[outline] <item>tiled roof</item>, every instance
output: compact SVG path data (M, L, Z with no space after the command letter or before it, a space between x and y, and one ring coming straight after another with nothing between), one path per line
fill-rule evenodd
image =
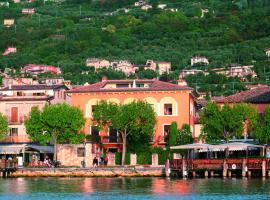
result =
M52 85L40 84L38 85L11 85L10 87L8 86L0 89L0 91L9 91L26 90L48 90L52 89L55 90L59 89L64 88L68 90L68 88L64 85Z
M213 97L212 99L214 102L219 103L238 103L242 102L247 103L255 103L253 104L260 103L270 103L270 87L259 87L257 88L245 91L238 93L225 97L217 97L219 98Z
M103 87L107 84L120 83L133 83L134 80L106 80L89 85L80 87L74 89L69 91L70 93L74 93L93 92L103 92L122 91L164 91L183 90L193 90L193 89L187 86L181 86L174 84L161 81L152 79L154 80L135 80L137 84L138 83L148 83L150 87L146 88L142 88L138 87L134 88L105 88Z

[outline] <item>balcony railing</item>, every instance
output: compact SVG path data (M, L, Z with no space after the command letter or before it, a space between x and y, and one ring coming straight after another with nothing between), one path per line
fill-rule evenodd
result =
M101 142L104 143L122 143L122 138L118 136L116 137L105 136L103 137L102 138Z
M7 117L8 119L8 123L11 124L20 124L24 123L25 117L26 116L21 116L23 115L16 117L9 116Z
M24 136L9 136L5 137L2 141L1 139L1 142L12 143L20 143L27 142L31 142L30 138L26 135Z

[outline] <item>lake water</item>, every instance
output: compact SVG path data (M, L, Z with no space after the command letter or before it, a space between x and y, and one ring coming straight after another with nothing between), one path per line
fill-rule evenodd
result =
M228 199L238 200L246 199L253 200L270 199L270 179L220 179L216 178L202 179L190 179L186 180L178 179L154 178L16 178L12 179L0 179L0 199L11 200L28 200L37 199L42 200L63 199L68 200L73 199L77 200L99 199L103 200L107 199L114 200L124 200L143 199L156 200L163 199L204 200L219 200Z

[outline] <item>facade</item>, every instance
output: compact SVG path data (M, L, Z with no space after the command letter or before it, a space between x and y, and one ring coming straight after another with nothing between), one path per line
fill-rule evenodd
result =
M164 9L167 7L167 4L158 4L158 6L157 7L163 10Z
M270 48L266 49L265 50L266 56L270 57Z
M2 54L4 56L8 55L12 53L16 53L17 52L17 48L15 47L9 47L6 49L5 50Z
M240 78L245 76L250 75L253 77L256 77L257 76L255 72L251 69L255 66L252 65L250 66L237 66L231 67L229 72L229 76L234 77L240 77Z
M141 6L145 5L147 3L143 0L139 0L139 1L134 3L134 6L138 7Z
M37 75L41 73L45 73L48 72L54 74L60 74L61 72L60 68L59 67L43 65L29 64L25 65L21 70L21 73L30 73L34 75Z
M191 60L191 66L192 66L198 63L202 63L208 65L209 63L208 58L207 58L204 56L194 56L196 57L192 57Z
M35 9L33 8L24 8L26 9L22 9L22 14L34 14L35 13Z
M4 26L9 27L11 27L14 23L15 20L13 19L4 19Z
M145 6L144 4L141 8L141 9L146 11L153 8L152 7L152 6L147 4Z
M92 58L90 58L86 60L86 66L93 67L95 68L95 70L105 67L106 68L110 67L110 62L108 60L102 59Z
M63 85L8 85L10 86L0 89L0 112L8 118L10 132L6 138L1 142L14 143L21 143L30 142L25 129L24 125L24 121L30 112L32 108L36 106L40 109L44 107L46 103L51 104L63 102L68 101L68 97L66 97L65 91L69 89Z
M14 78L4 77L3 80L3 85L4 87L8 87L10 85L30 85L37 84L37 81L34 81L33 78Z
M121 60L119 61L111 62L112 69L113 68L116 70L121 71L127 75L130 75L135 73L136 71L137 69L138 71L138 67L136 67L128 61L126 60Z
M145 69L149 69L155 71L160 75L164 73L169 73L171 70L171 63L169 62L159 61L161 62L156 62L152 60L147 60L146 64L145 65Z
M204 73L204 71L195 69L191 69L189 70L182 70L180 73L179 78L182 79L189 75L194 75L200 73Z
M192 88L185 86L180 86L175 84L154 80L104 80L102 81L91 85L79 87L68 92L71 96L71 104L82 109L87 120L84 130L86 134L100 137L104 148L110 151L116 151L121 150L122 146L120 136L115 129L111 129L98 131L96 126L92 121L92 113L96 104L100 101L104 100L121 104L129 103L136 100L142 100L146 101L152 105L157 115L157 123L155 129L153 140L153 145L158 146L164 146L166 143L167 137L169 133L170 124L176 120L179 128L184 124L190 124L193 133L195 113L194 100Z

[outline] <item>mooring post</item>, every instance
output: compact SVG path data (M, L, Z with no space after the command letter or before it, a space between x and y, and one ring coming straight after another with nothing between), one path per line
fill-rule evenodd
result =
M251 177L252 174L251 171L248 171L248 177Z
M264 159L262 162L262 177L265 177L266 175L266 162Z
M165 171L166 177L169 177L170 175L170 163L169 159L167 159L165 165Z
M186 159L182 159L182 176L183 178L187 176L187 172L186 169L187 171L186 163Z
M206 170L204 174L206 178L210 175L209 174L207 170Z
M214 171L211 171L210 173L210 177L214 177Z
M196 171L192 171L192 175L194 179L196 176Z
M242 166L242 177L246 177L247 167L247 159L243 159Z
M224 160L223 167L223 177L227 177L228 167L226 160Z
M231 177L232 175L232 171L230 170L228 170L228 177Z

